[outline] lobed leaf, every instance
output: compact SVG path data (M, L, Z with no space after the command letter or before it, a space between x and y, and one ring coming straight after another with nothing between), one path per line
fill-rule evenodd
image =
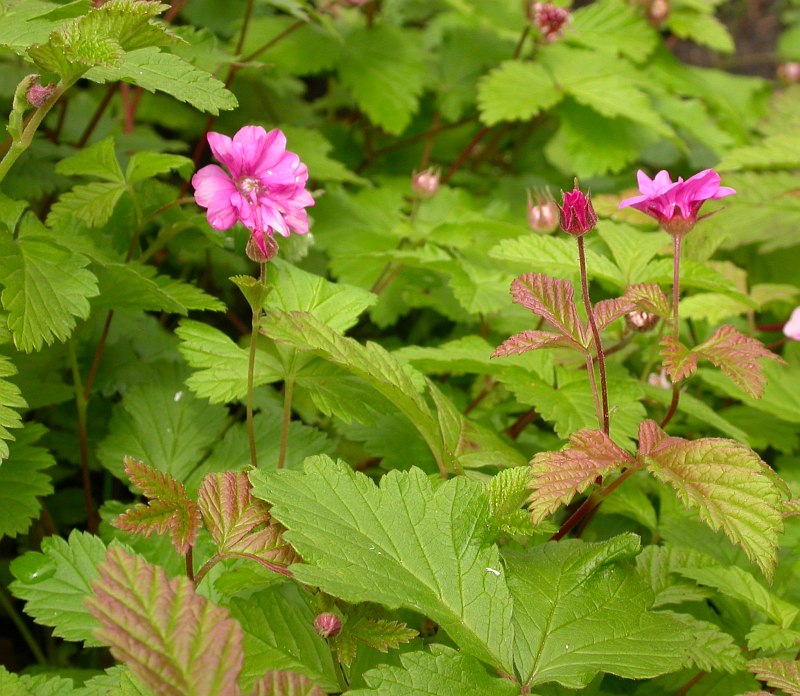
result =
M791 696L800 696L800 661L783 660L776 658L764 658L749 662L747 666L749 671L753 673L759 681L764 682L770 687L781 689Z
M751 397L759 398L763 395L766 378L757 359L766 358L785 364L781 358L768 349L758 340L745 336L734 327L726 325L718 328L708 340L694 348L694 352L711 362L720 369Z
M350 616L344 624L341 632L334 641L341 661L349 667L355 659L357 651L357 644L361 643L383 653L387 653L390 649L394 650L417 637L418 631L409 628L404 622L369 617L361 611L361 615Z
M146 536L161 533L169 532L172 544L180 555L185 555L194 544L200 529L200 510L197 503L187 497L185 486L170 474L162 472L130 457L124 459L124 469L132 484L143 492L145 496L151 499L148 504L138 504L114 520L113 525L121 530Z
M545 452L535 455L531 462L531 476L529 486L533 491L528 500L532 521L536 525L558 509L562 504L567 504L578 494L586 490L598 477L602 477L621 467L636 463L632 457L614 443L603 431L584 429L572 435L568 445L560 452Z
M243 663L242 630L226 609L215 606L195 592L194 585L184 576L170 580L162 569L118 547L112 547L98 569L99 578L92 583L93 594L86 601L90 614L101 624L96 631L97 638L110 647L113 656L128 666L133 674L157 693L175 696L197 696L238 693L237 679Z
M698 355L692 350L685 346L673 336L664 336L661 341L662 348L660 352L666 371L673 383L679 382L687 378L696 372L698 360Z
M581 347L585 347L589 340L577 314L573 300L574 290L572 284L567 281L536 273L527 273L514 280L511 287L511 292L514 302L521 305L547 321L562 333L565 337Z

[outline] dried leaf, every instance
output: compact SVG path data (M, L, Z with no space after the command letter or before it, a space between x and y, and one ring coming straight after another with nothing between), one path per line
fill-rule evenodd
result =
M719 328L708 340L694 348L694 352L711 362L720 369L735 383L752 398L762 397L766 379L757 358L766 358L785 364L783 360L764 346L760 341L746 336L733 327L725 325Z
M609 437L599 430L583 429L572 435L569 443L562 451L538 453L531 462L531 481L530 486L534 491L528 500L532 523L538 524L562 505L570 502L574 496L585 491L598 476L604 476L622 466L634 464L633 458L611 441Z
M178 553L185 555L196 540L200 525L200 512L196 503L187 496L184 485L170 474L162 472L130 457L124 459L125 471L133 485L151 500L146 504L140 503L116 518L112 525L122 530L147 536L159 533L169 532L170 538Z
M661 341L662 349L660 353L662 357L664 366L671 380L676 383L694 374L697 368L698 356L672 336L665 336Z
M559 334L536 330L527 330L514 335L504 341L493 353L491 357L498 357L518 354L541 348L560 347L574 347L574 343L571 339Z
M98 568L101 576L91 584L95 594L86 600L89 611L101 624L95 635L100 641L109 646L114 657L128 666L133 674L156 693L171 696L215 696L221 694L239 694L237 679L243 663L242 630L225 609L214 605L196 593L193 583L183 576L170 580L162 569L145 561L142 557L128 553L120 547L110 547L104 562Z
M631 301L637 309L666 318L670 316L671 312L669 300L659 285L651 283L642 283L629 286L626 290L624 297Z
M579 346L586 347L589 342L589 338L578 317L573 299L574 291L572 284L565 280L553 278L544 274L528 273L520 276L512 282L511 291L514 302L523 306L544 319Z
M229 472L209 474L205 477L198 493L198 504L205 524L218 547L218 552L224 556L235 556L249 558L272 570L286 574L286 567L300 559L283 537L284 528L272 518L265 502L252 496L250 483L246 472Z
M784 660L773 658L766 658L751 661L747 666L760 682L766 682L768 686L781 689L791 696L800 696L800 662Z

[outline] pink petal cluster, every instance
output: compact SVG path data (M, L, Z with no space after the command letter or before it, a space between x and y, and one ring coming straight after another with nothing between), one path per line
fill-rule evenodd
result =
M684 234L692 229L697 220L697 215L702 204L707 200L718 199L735 194L735 190L729 187L720 186L720 175L711 168L697 173L685 181L680 177L673 183L667 170L661 170L652 180L640 169L637 176L641 195L625 199L619 204L619 208L632 207L656 219L665 230L672 234Z
M800 306L793 310L790 318L783 328L783 332L786 337L800 342Z
M231 138L216 132L208 132L208 142L215 158L226 167L227 171L214 164L201 168L192 178L197 205L207 209L207 221L216 230L225 230L240 222L251 231L251 239L266 259L274 254L274 244L268 245L275 231L287 238L292 230L298 234L305 234L310 230L306 207L314 205L314 200L305 187L308 179L308 170L296 154L286 151L286 136L278 128L267 132L260 126L244 126Z
M545 43L552 43L562 36L567 25L571 21L571 16L569 11L549 3L543 3L535 2L529 11L532 15L532 20L536 25L540 31L543 39Z

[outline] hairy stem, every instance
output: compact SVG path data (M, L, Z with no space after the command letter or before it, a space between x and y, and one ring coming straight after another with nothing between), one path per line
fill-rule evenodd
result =
M584 243L580 235L577 239L583 300L597 353L597 361L600 377L600 390L602 402L602 429L605 434L609 435L609 415L608 398L605 363L605 358L589 295ZM594 374L593 364L589 364L590 374Z
M294 381L292 378L287 378L284 383L284 393L283 414L278 464L278 469L283 469L285 465L289 436L289 429L291 421L292 405Z
M680 280L680 260L682 235L678 234L673 234L673 263L672 314L672 331L674 339L678 342L680 333L679 318ZM680 387L677 383L673 385L671 402L668 410L660 425L663 429L670 422L677 410L680 397Z
M36 660L41 665L47 665L47 660L41 648L29 629L28 626L14 606L12 599L4 585L0 584L0 605L8 616L16 626L20 634Z
M253 309L248 368L246 406L246 417L251 466L258 467L255 438L253 413L254 383L254 375L256 354L260 320L263 307L259 306ZM259 281L262 285L266 285L266 263L261 262L260 266Z
M594 368L594 362L590 353L587 352L585 357L586 359L586 366L589 378L598 424L600 428L604 428L604 411L601 405Z

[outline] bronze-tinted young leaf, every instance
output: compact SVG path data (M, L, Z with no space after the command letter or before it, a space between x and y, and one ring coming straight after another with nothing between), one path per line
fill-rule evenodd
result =
M734 440L712 438L690 441L676 437L667 437L653 447L651 442L644 442L644 453L640 448L640 457L654 476L672 487L683 504L699 511L700 518L714 530L722 530L732 542L742 547L748 557L756 563L768 579L772 578L777 558L778 536L784 530L781 502L785 494L774 473L753 450Z
M584 429L572 435L569 443L563 450L556 452L545 452L535 455L531 463L531 487L533 492L529 499L529 508L533 523L537 524L558 509L560 505L569 503L574 496L585 491L598 476L604 476L622 466L634 464L634 459L612 441L609 437L599 430Z
M559 334L536 330L525 330L506 339L493 353L491 357L498 357L524 353L531 350L535 350L540 348L561 347L575 347L574 340Z
M635 309L635 305L625 297L621 297L607 300L602 300L596 303L594 307L594 313L598 331L602 331L614 321L631 311Z
M419 633L415 630L410 628L403 622L363 616L352 616L345 624L342 631L336 639L337 650L343 662L349 666L355 658L357 644L362 643L385 654L391 649L396 649L401 645L415 638Z
M100 641L109 646L114 657L128 666L133 674L156 693L171 696L216 696L220 694L239 694L237 679L243 663L242 630L225 609L214 605L196 593L193 583L184 577L169 579L162 569L145 561L141 556L130 554L119 547L111 547L104 562L98 568L101 577L92 583L94 594L86 600L89 611L101 624L95 635Z
M254 686L250 692L249 696L326 696L326 692L304 675L285 671L269 671Z
M661 341L662 348L660 352L667 373L673 382L678 382L694 374L697 368L698 356L687 347L672 336L665 336Z
M760 358L767 358L782 363L782 359L768 349L758 340L745 336L734 327L725 325L721 327L706 341L695 348L694 352L711 362L720 369L735 383L751 397L758 398L762 396L766 380L758 360Z
M513 300L549 322L565 336L581 346L587 346L589 338L578 317L573 299L574 291L572 284L567 281L536 273L528 273L520 276L512 282L511 291Z
M669 437L658 425L655 421L649 419L642 422L639 427L639 434L638 455L644 456L650 453L656 446Z
M237 556L251 559L273 570L278 566L286 567L300 559L282 535L284 528L272 518L265 502L252 496L250 482L245 472L225 472L214 474L209 474L205 477L198 493L198 504L205 524L218 547L218 552L225 557Z
M663 318L669 317L671 312L669 300L659 285L652 283L642 283L629 286L626 290L624 296L634 304L637 309L650 313L655 314Z
M155 533L169 532L170 538L178 553L185 555L196 540L200 525L200 512L196 503L187 496L184 485L172 476L147 465L130 457L125 457L125 470L132 484L151 500L148 504L140 503L121 515L113 522L114 526L125 531L150 536Z
M796 661L783 660L775 658L766 658L751 661L747 664L748 668L760 682L765 682L768 686L780 689L791 696L800 696L800 662Z

